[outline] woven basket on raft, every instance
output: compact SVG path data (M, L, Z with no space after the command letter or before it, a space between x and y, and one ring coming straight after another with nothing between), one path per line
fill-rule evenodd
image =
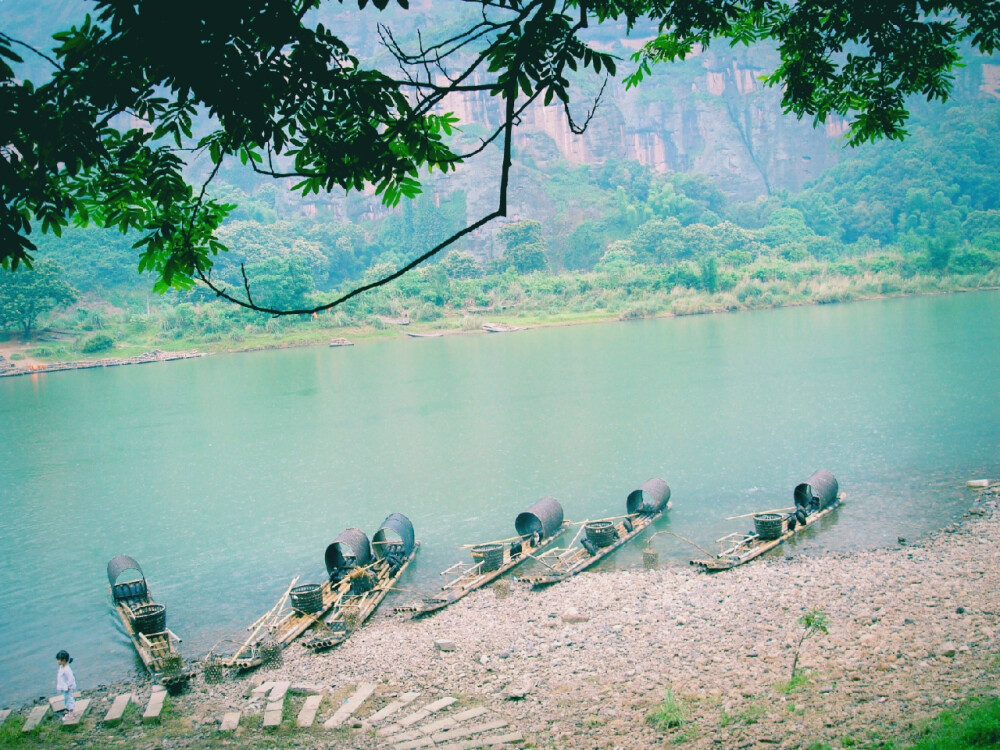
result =
M763 513L754 516L754 521L756 533L761 539L768 540L778 539L782 535L783 520L783 516L776 513Z
M607 547L613 544L617 537L617 531L613 522L609 521L597 521L586 524L585 529L587 539L599 547Z
M166 613L164 605L156 604L150 604L137 607L132 611L132 617L135 629L138 633L147 634L160 633L164 631L166 627Z
M493 543L476 546L472 551L473 560L477 562L481 560L480 572L484 573L498 570L503 563L504 549L503 544Z
M312 614L322 609L323 601L322 587L318 584L304 584L292 588L290 592L291 606L296 610L305 614Z

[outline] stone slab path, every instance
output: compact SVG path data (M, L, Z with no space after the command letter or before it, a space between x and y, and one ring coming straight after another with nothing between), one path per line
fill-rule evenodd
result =
M241 714L238 710L225 713L220 723L219 732L230 732L235 731L239 724Z
M104 725L110 727L117 726L121 721L125 710L134 697L131 693L125 693L117 696L103 720Z
M80 721L86 713L91 702L90 699L83 699L76 702L72 713L67 715L67 717L62 722L64 726L73 726L78 725Z
M395 700L365 720L365 724L370 727L374 727L383 721L411 703L420 696L420 692L407 692L402 694Z
M0 726L2 726L11 713L11 709L0 710Z
M142 717L144 723L148 723L159 722L160 717L166 696L166 690L160 686L154 686L151 696Z
M283 717L284 701L283 696L282 699L269 702L265 708L262 726L265 728L275 728L280 725Z
M338 709L323 725L327 729L339 727L354 713L375 690L375 685L371 683L361 683L357 688L354 694L343 704Z
M322 694L308 696L297 718L297 726L303 728L311 727L315 720L316 715L323 697Z
M48 714L51 708L50 704L47 702L34 707L29 714L27 719L21 731L25 733L35 730L41 722Z

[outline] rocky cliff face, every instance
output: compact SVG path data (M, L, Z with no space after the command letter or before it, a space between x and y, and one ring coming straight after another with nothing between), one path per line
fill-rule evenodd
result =
M610 158L637 161L659 172L696 172L714 177L724 191L739 199L751 199L778 189L795 190L837 161L847 127L841 118L832 118L816 129L811 122L782 114L779 90L764 87L758 78L776 67L776 54L762 48L743 50L706 51L678 64L659 66L642 85L627 92L619 82L610 82L593 120L584 135L573 134L561 106L535 106L525 113L517 133L516 147L538 163L557 156L575 164L599 164ZM464 121L495 128L498 117L496 104L483 95L454 97L446 105ZM581 98L574 102L574 115L581 121L590 102Z

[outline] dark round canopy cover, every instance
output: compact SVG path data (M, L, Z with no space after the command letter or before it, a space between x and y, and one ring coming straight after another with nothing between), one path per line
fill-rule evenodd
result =
M515 520L515 529L517 534L521 536L527 536L537 533L543 538L550 536L556 532L562 525L564 518L563 509L559 501L552 497L547 496L540 499L526 510L518 514Z
M627 513L654 513L666 509L671 495L670 487L663 478L650 478L641 487L629 493L626 502Z
M838 481L830 471L821 468L815 472L807 479L795 487L793 494L795 505L802 508L808 508L814 498L819 499L819 508L823 509L830 506L836 501L839 490Z
M414 528L408 517L400 513L391 513L382 523L374 535L372 541L372 545L376 557L382 559L388 551L388 544L396 542L402 543L404 556L409 556L414 547L415 541Z
M107 566L107 572L109 583L113 586L116 582L118 578L124 571L132 569L136 570L142 580L145 580L143 572L138 562L129 556L125 555L118 555L110 560Z
M371 546L367 535L361 530L353 526L341 532L334 541L327 548L325 554L325 561L328 573L331 574L336 570L350 567L367 565L371 558Z

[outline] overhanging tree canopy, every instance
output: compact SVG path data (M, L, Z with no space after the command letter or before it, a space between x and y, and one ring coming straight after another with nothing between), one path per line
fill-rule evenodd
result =
M718 39L734 44L771 40L777 43L782 63L766 80L782 87L785 111L821 120L833 113L850 119L850 143L905 135L907 95L946 99L963 43L992 54L1000 38L1000 2L757 0L562 0L448 0L454 8L476 8L475 20L446 38L401 42L383 25L379 35L399 66L392 73L364 67L340 37L313 18L322 0L248 0L236 14L227 4L183 0L94 0L96 17L58 34L51 56L0 32L0 190L0 266L11 269L31 261L33 227L57 233L70 221L138 232L139 269L155 272L159 291L201 282L236 304L274 314L302 314L328 309L399 276L505 212L513 132L520 115L537 100L562 103L574 132L582 132L594 110L576 122L571 115L569 72L583 69L599 76L615 75L619 60L586 44L586 29L594 23L623 22L628 31L652 21L660 31L637 55L627 85L639 84L653 62L678 60ZM263 175L297 178L294 189L302 193L373 188L389 206L418 194L420 170L448 170L494 143L502 146L497 208L392 272L315 308L283 309L255 301L251 278L244 274L243 289L229 289L212 277L212 256L225 249L214 234L233 206L206 197L207 186L226 160L236 158ZM470 154L454 151L451 139L457 120L443 109L448 94L482 91L502 102L502 121ZM43 54L53 66L53 78L37 86L14 76L21 54ZM191 185L183 175L185 160L206 152L213 164L206 181ZM200 138L193 137L192 123L206 112L214 130ZM372 0L381 10L390 0Z

